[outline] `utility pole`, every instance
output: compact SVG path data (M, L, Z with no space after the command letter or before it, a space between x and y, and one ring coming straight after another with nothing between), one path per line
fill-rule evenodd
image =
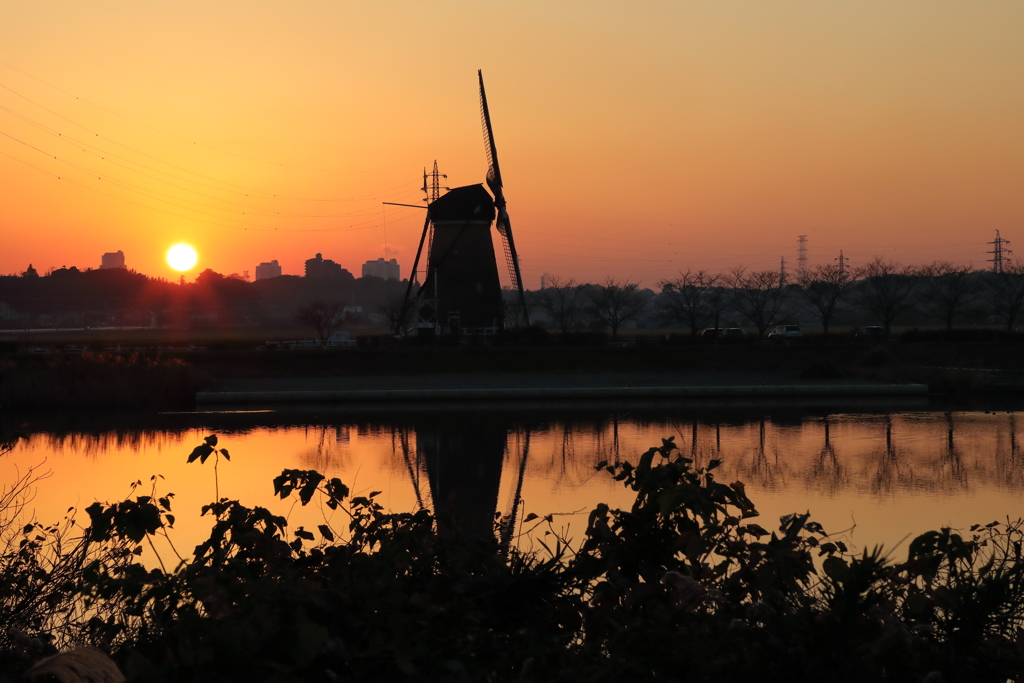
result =
M996 238L991 242L986 243L995 246L992 251L986 252L994 256L988 261L993 263L993 272L998 273L1003 273L1003 262L1005 257L1013 252L1005 246L1010 244L1009 240L1001 238L999 230L996 230Z
M798 235L798 270L801 275L806 272L808 263L807 248L807 235Z
M780 271L780 275L779 288L784 287L786 284L787 273L786 272L786 261L784 257L781 257Z
M839 275L842 276L846 274L848 267L848 260L844 256L843 251L841 248L839 257L834 260L838 262Z

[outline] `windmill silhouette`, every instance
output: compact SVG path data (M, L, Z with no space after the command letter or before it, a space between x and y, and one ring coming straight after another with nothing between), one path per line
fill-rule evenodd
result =
M491 194L480 184L455 188L430 202L412 270L417 272L424 244L428 244L427 271L422 285L416 293L412 293L413 277L409 282L405 298L405 310L413 309L417 334L464 334L489 335L503 329L505 324L504 306L490 226L494 221L501 237L510 280L517 292L525 323L529 325L524 289L507 206L482 74L478 71L483 132L488 166L486 182Z

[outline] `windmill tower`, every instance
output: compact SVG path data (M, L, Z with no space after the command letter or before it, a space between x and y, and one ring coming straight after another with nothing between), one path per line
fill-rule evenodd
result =
M517 254L503 190L503 185L481 70L478 72L482 120L488 168L486 182L493 196L480 184L454 188L442 196L431 196L423 231L413 266L415 273L422 255L424 243L428 244L427 273L421 288L413 296L411 278L406 294L406 306L413 309L418 334L492 334L505 327L504 305L490 226L494 221L502 240L510 279L517 292L527 326L525 297ZM428 178L425 173L424 186L426 191Z

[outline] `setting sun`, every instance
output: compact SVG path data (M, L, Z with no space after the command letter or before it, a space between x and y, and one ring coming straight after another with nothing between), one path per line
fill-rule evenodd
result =
M166 259L169 266L175 270L180 271L187 271L194 267L197 261L197 253L192 247L183 244L179 244L170 248L167 254Z

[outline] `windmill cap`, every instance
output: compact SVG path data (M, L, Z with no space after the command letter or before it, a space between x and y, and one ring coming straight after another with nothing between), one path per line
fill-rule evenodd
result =
M467 186L454 188L435 201L429 204L428 209L430 218L435 221L467 221L471 220L492 221L495 215L495 207L493 199L481 184Z

